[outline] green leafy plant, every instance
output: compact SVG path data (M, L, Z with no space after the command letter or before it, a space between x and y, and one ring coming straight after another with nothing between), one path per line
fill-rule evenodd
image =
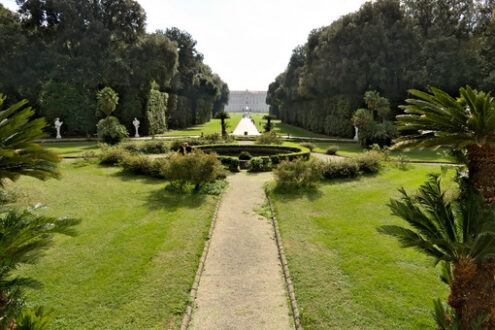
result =
M41 285L36 280L31 278L21 277L15 272L21 265L35 263L50 245L55 234L61 234L74 236L76 233L73 227L79 223L79 220L66 218L55 218L37 215L31 210L16 211L2 209L0 215L0 328L4 329L11 325L15 318L19 316L21 311L24 306L24 289L28 287L36 288Z
M266 145L275 144L279 145L283 143L283 141L281 137L276 134L277 133L273 131L269 131L267 132L262 134L257 137L255 143L258 144L262 144Z
M315 148L316 150L316 145L313 143L310 142L300 143L301 146L306 148L310 150L312 152Z
M251 154L247 151L242 151L239 155L239 160L250 160L252 158Z
M261 156L263 157L255 157L251 159L250 160L248 164L248 171L251 172L267 172L272 170L272 168L270 162L270 157L266 156Z
M325 154L326 153L328 155L336 155L339 149L339 147L337 146L329 146L326 150Z
M350 178L357 177L360 173L358 164L355 160L351 159L346 159L344 160L329 160L322 163L322 174L325 179Z
M172 153L166 162L163 164L161 172L165 179L174 185L178 185L183 190L188 183L194 185L194 190L198 191L206 183L216 179L221 171L221 164L215 153L207 154L196 150L192 152L182 155L179 153Z
M313 187L320 182L322 174L320 162L313 159L307 161L303 159L299 159L292 161L282 161L274 171L275 179L277 188L282 190L289 191Z
M97 103L97 110L103 113L108 118L115 110L119 100L118 94L110 87L106 87L96 93Z
M117 144L124 139L128 137L128 133L124 125L121 125L116 117L110 116L106 118L99 121L97 125L97 132L99 139L106 143L111 144Z
M24 310L21 314L16 320L16 325L15 329L24 330L43 330L48 329L51 323L55 318L55 313L51 310L46 310L40 306L32 310Z
M373 151L369 151L362 154L355 158L355 160L358 166L360 171L366 174L371 174L378 173L382 167L382 163L383 157L379 152Z
M438 175L430 175L427 182L420 187L416 195L410 196L404 189L400 189L401 199L391 199L389 206L393 214L407 222L408 228L396 225L386 225L378 228L378 232L397 238L402 247L412 247L434 259L436 264L446 262L449 266L444 272L443 278L449 283L450 289L448 303L454 310L461 329L469 329L481 319L487 324L492 324L491 318L485 318L488 314L492 297L486 289L487 279L493 276L491 272L487 272L483 262L495 257L495 213L493 208L486 208L481 197L476 192L472 192L451 201L447 199L445 193L441 188L441 181Z
M221 120L221 135L225 137L227 134L228 123L226 123L226 119L230 118L230 116L227 112L223 111L221 111L217 113L216 118Z
M5 178L15 181L22 175L31 176L43 180L50 178L59 178L59 173L57 166L60 160L57 154L44 148L33 141L40 139L46 136L43 131L46 126L46 121L42 118L32 120L32 117L35 113L31 107L25 107L27 101L23 100L0 112L0 185ZM6 98L3 94L0 94L0 110Z
M101 153L99 157L100 164L111 165L115 165L123 161L123 159L128 157L132 154L128 151L121 145L114 146L102 145L101 148Z
M270 114L268 115L263 116L263 119L267 121L265 125L264 126L265 132L269 132L272 131L273 127L272 120L276 119L277 118Z

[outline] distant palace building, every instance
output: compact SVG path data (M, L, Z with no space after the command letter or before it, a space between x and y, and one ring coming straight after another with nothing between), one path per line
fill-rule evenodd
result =
M225 108L225 112L243 112L247 111L252 112L269 112L269 107L266 102L267 91L250 91L246 90L244 91L230 91L229 102Z

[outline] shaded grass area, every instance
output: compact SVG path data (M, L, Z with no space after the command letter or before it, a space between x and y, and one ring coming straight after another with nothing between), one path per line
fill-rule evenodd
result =
M44 284L44 288L28 292L28 304L54 308L57 316L52 328L61 329L108 329L175 328L179 326L188 300L190 290L210 223L216 201L213 197L193 194L179 195L165 191L163 181L142 177L133 177L122 174L118 168L90 166L76 168L69 162L62 164L63 180L42 182L27 178L21 179L15 186L25 195L18 203L23 206L33 205L39 202L48 205L41 213L53 216L68 216L80 218L83 222L76 228L80 234L76 238L57 237L54 245L38 264L21 269L20 273L36 278Z
M70 157L81 156L85 152L93 151L95 152L99 152L98 142L94 141L84 141L80 142L57 142L41 143L41 145L53 151L57 152L60 156L65 157Z
M397 188L403 186L411 192L424 182L429 172L440 172L440 167L416 166L407 171L388 168L378 176L367 176L354 180L339 180L323 184L317 192L306 194L273 194L275 207L279 222L284 248L286 253L298 303L302 314L302 324L305 329L349 329L353 328L368 329L417 329L434 328L434 322L430 314L432 299L439 297L445 298L448 292L447 288L439 279L432 260L411 249L400 249L396 240L376 233L376 227L385 224L405 224L399 219L391 216L387 204L391 196L397 196Z
M392 151L391 154L392 159L397 158L398 155L401 154L407 158L405 159L411 161L430 162L452 162L452 160L446 155L446 151L442 149L436 150L432 150L426 149L420 150L417 149L409 151ZM337 153L338 155L347 156L355 156L367 150L358 143L346 142L313 142L316 146L315 152L325 153L326 149L330 146L338 146L339 150Z

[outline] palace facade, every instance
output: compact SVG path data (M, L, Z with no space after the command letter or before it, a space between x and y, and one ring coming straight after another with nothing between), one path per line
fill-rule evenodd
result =
M225 108L225 112L269 112L269 107L266 102L267 91L250 91L246 90L244 91L230 91L229 102Z

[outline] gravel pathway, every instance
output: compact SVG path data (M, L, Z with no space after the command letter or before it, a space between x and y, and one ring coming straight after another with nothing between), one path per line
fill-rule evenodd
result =
M271 178L271 173L250 174L240 173L229 177L230 188L223 197L204 270L200 282L190 329L293 329L288 306L286 290L271 222L255 212L265 201L263 186L266 181Z
M242 118L239 122L235 129L233 133L233 135L242 136L246 135L245 132L247 132L247 135L255 136L260 135L260 134L256 126L252 121L251 118Z

